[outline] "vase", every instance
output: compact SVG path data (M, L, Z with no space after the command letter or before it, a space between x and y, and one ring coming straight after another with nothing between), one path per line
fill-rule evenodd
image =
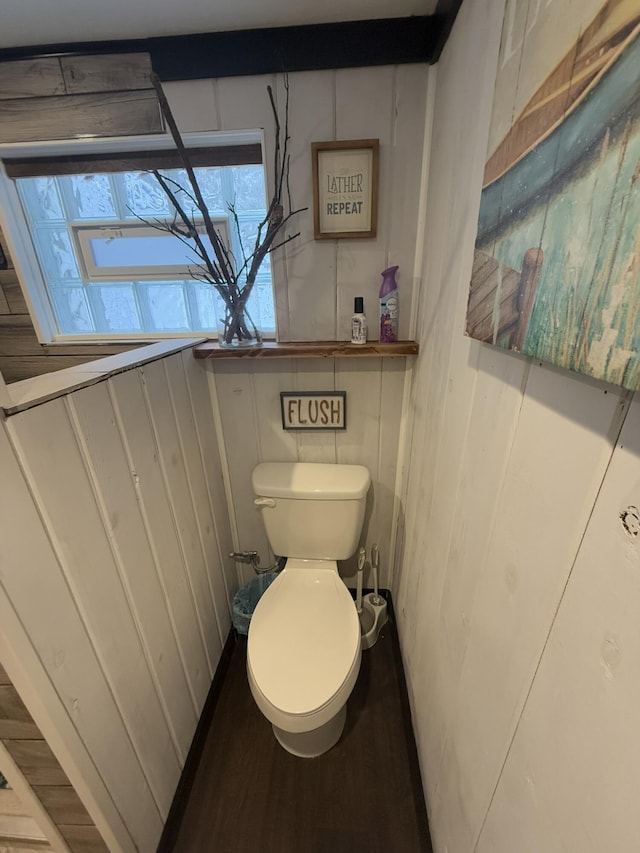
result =
M230 349L237 349L254 347L262 345L262 335L253 322L251 317L244 307L233 308L225 305L224 313L218 317L218 342L220 347Z

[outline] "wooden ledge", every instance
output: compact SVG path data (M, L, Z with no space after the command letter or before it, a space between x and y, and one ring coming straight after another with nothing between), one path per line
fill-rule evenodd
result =
M196 346L192 349L196 359L228 359L239 358L262 359L293 358L325 358L400 357L418 355L419 345L414 341L399 341L395 343L384 344L376 342L369 342L359 345L348 342L324 341L302 342L266 342L259 346L249 348L229 349L220 347L218 343L210 341Z

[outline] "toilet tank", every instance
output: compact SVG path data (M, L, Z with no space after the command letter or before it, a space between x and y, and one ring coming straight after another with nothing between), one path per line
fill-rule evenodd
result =
M260 508L271 548L276 555L304 559L340 560L349 558L357 548L365 512L366 497L370 484L370 474L365 466L316 463L261 463L254 469L252 482L257 504Z

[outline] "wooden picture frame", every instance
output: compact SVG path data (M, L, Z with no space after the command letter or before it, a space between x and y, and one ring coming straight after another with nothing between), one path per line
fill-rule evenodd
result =
M280 391L282 426L283 430L346 430L346 391L308 392L290 392Z
M312 143L312 168L314 209L314 239L367 238L375 237L377 232L378 185L379 161L379 139L362 139L356 140Z

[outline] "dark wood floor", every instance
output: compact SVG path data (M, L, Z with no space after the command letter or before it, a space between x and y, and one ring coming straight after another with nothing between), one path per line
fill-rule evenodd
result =
M171 832L176 841L159 849L181 853L401 853L424 853L431 848L395 628L388 624L371 650L364 651L359 679L348 704L347 726L339 743L326 754L315 759L299 759L287 753L277 744L267 720L260 714L250 694L246 674L246 640L241 637L235 645L177 835Z

